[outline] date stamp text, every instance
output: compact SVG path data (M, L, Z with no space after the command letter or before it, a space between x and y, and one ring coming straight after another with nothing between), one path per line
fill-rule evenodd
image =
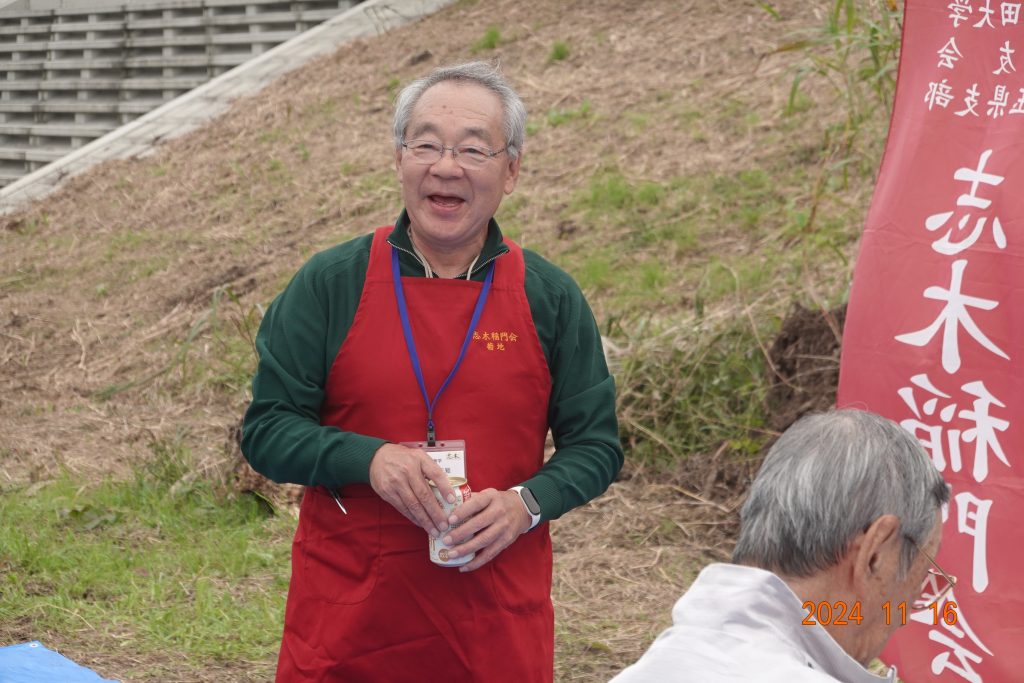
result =
M851 604L841 601L830 602L826 601L805 601L802 606L808 612L802 621L802 625L812 626L817 624L824 625L843 626L851 624L859 625L863 619L860 600ZM938 625L941 621L950 626L955 625L958 619L956 601L947 601L940 607L937 603L930 606L932 613L932 625ZM896 624L903 625L907 623L908 606L905 601L892 605L888 600L881 607L886 625Z

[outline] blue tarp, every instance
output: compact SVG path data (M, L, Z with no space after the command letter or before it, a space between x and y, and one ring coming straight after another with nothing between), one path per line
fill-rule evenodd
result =
M77 664L62 655L46 648L38 640L22 644L0 647L0 683L118 683L101 677L91 670Z

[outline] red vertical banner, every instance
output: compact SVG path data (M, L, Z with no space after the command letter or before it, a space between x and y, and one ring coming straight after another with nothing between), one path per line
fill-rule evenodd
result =
M883 656L907 683L936 680L1005 683L1024 680L1024 20L1021 3L996 0L906 0L898 82L890 132L857 263L844 336L838 406L868 409L897 421L919 439L952 489L938 563L959 581L934 612L907 612L907 625L897 631Z

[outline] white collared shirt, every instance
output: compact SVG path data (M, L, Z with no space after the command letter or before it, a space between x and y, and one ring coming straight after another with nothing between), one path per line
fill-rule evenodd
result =
M821 625L802 625L806 612L800 600L777 575L761 569L730 564L712 564L703 570L687 592L678 600L672 611L673 625L660 634L643 656L613 679L611 683L672 683L679 682L720 683L756 682L763 683L882 683L895 681L895 669L890 669L887 678L869 672L841 648Z

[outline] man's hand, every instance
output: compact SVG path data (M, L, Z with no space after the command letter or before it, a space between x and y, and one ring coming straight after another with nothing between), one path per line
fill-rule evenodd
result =
M452 525L461 524L443 539L445 543L454 547L451 557L459 557L475 551L477 556L469 563L459 568L461 572L473 571L490 561L506 548L521 534L529 529L532 520L519 495L513 491L499 491L492 488L477 492L473 492L469 500L455 509L448 520Z
M409 448L396 444L385 444L376 451L370 463L369 474L370 484L374 491L408 519L435 537L448 530L448 524L443 509L435 497L427 480L434 481L445 499L454 502L455 494L444 471L422 450Z

